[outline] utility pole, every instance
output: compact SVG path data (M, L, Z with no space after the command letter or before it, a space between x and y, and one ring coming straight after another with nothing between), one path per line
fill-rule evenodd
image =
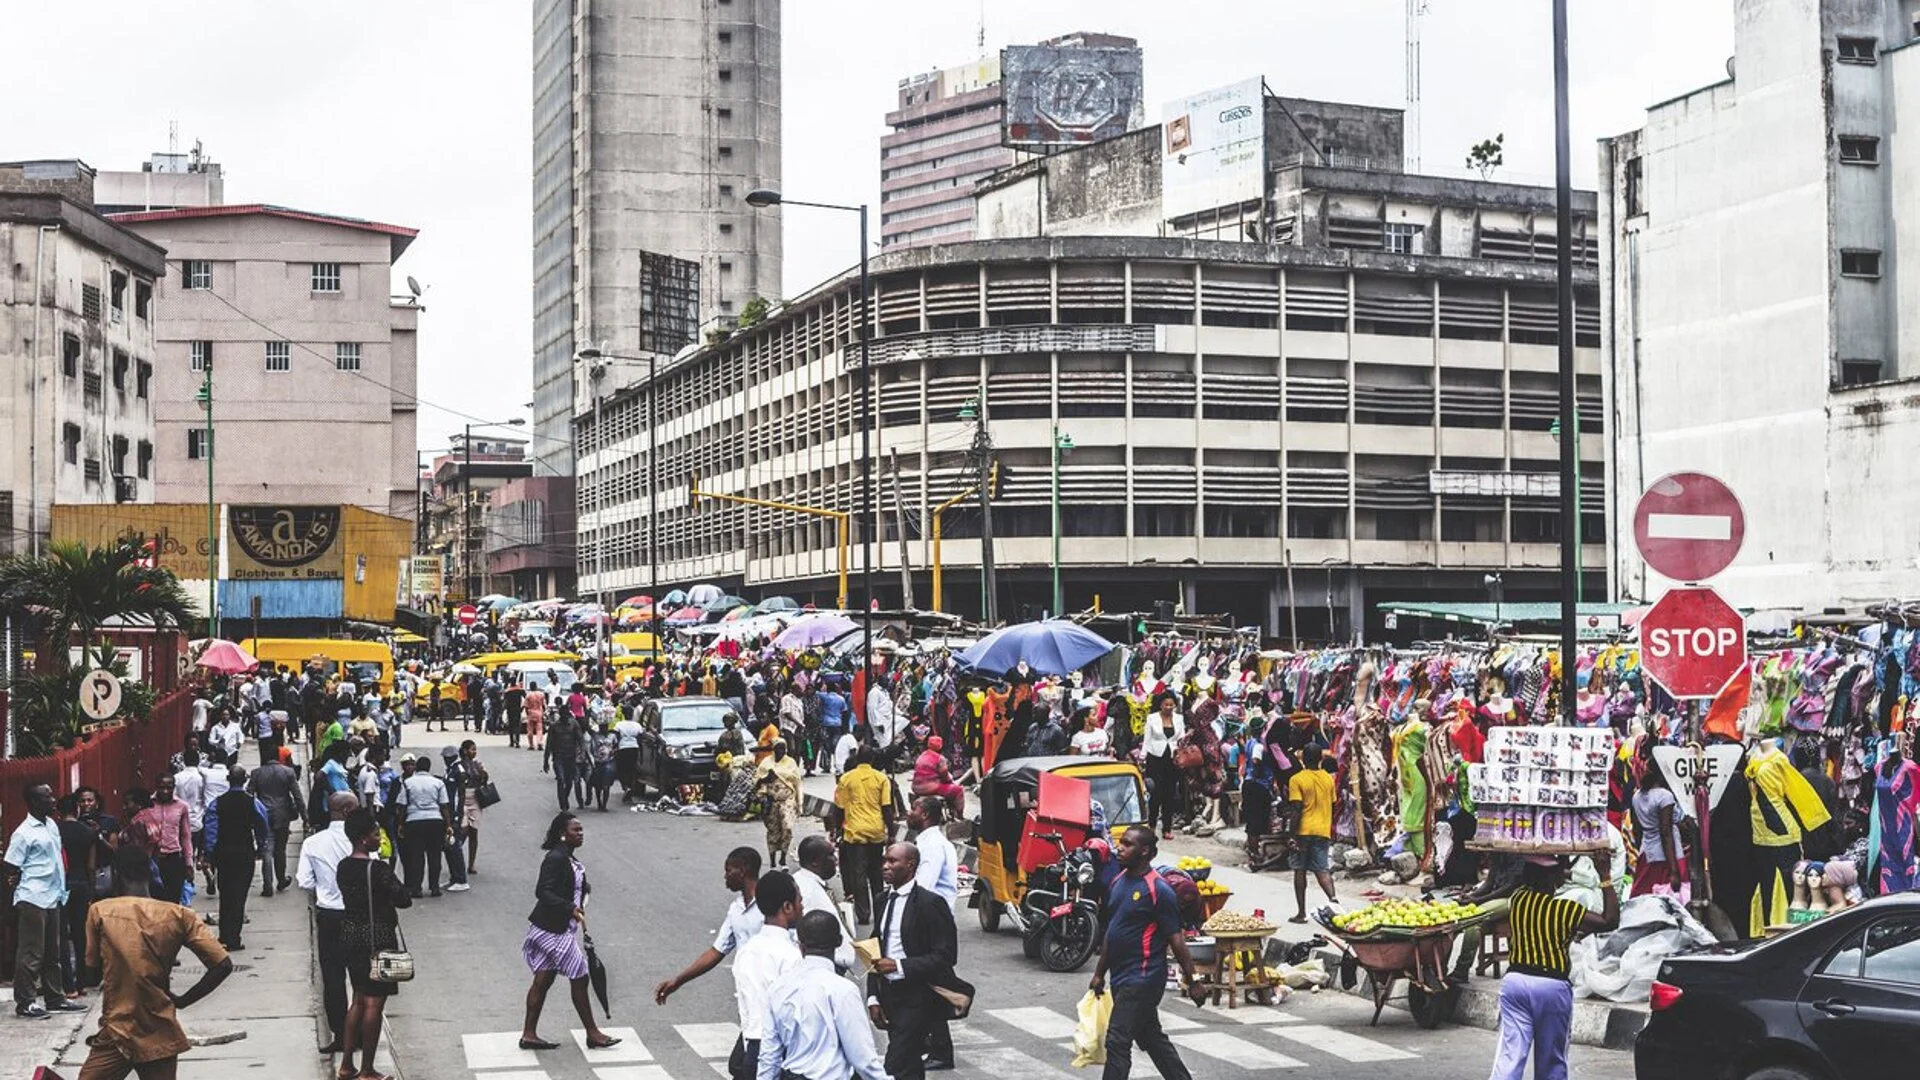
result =
M205 421L202 450L207 463L208 573L208 615L209 637L218 637L220 620L217 604L217 589L219 541L214 485L213 357L209 348L203 367L203 381L199 396L205 408Z
M900 571L902 586L902 610L913 610L912 575L910 563L910 553L906 525L906 515L902 495L897 451L889 451L895 513L897 537L900 551Z
M1579 500L1578 431L1576 401L1575 332L1572 249L1571 162L1569 109L1568 0L1553 0L1552 17L1555 110L1558 348L1560 454L1560 525L1561 531L1560 632L1562 724L1577 726L1577 668L1581 514Z
M981 562L984 594L983 601L983 618L988 626L998 625L998 600L993 551L994 538L992 512L992 475L994 451L983 403L976 400L968 403L961 413L961 418L976 420L976 432L969 454L976 472L982 516L981 527Z

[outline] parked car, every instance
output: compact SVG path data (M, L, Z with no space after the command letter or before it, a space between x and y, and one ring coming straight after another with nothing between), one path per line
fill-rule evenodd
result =
M704 786L714 773L716 745L729 715L737 716L729 702L715 697L696 696L649 700L642 714L643 733L640 740L637 771L643 790L647 785L668 794L687 784Z
M1821 918L1768 941L1729 944L1663 962L1651 992L1650 1019L1635 1043L1636 1080L1854 1080L1903 1074L1920 1048L1920 893L1906 893L1880 898Z

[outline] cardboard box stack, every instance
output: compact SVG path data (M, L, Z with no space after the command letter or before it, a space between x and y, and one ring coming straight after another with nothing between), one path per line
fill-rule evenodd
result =
M1549 852L1586 850L1604 846L1609 769L1614 756L1615 738L1612 730L1557 727L1496 727L1489 732L1484 763L1468 765L1469 787L1476 805L1478 823L1472 846L1500 850Z

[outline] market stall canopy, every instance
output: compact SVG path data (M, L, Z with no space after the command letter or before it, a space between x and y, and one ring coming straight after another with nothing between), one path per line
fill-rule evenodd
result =
M222 674L234 675L254 671L259 667L259 661L233 641L218 638L209 640L195 662L197 666Z
M671 624L686 623L698 623L705 618L706 612L704 608L697 606L686 606L667 615L664 621Z
M728 612L737 607L750 606L748 601L743 598L729 594L718 597L704 604L700 605L710 612Z
M689 605L706 606L726 594L719 587L711 584L699 584L692 587L686 594L686 601Z
M763 599L754 609L756 614L763 614L782 611L798 611L802 609L798 601L791 597L785 596L775 596Z
M662 610L673 610L686 606L689 602L686 590L674 589L659 600Z
M996 675L1014 670L1023 659L1035 673L1066 676L1098 660L1116 647L1113 643L1069 620L1051 619L1007 627L994 632L960 654L959 662L975 670Z
M859 625L847 616L832 612L821 612L800 616L772 642L776 647L789 650L811 648L827 644L859 629Z
M653 602L653 597L645 594L639 594L625 599L620 603L619 607L634 608L643 608L650 607Z

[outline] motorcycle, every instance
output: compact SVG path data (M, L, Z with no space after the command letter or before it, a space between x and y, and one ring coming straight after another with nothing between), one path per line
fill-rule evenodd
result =
M1084 849L1067 852L1062 844L1062 860L1030 872L1027 890L1017 908L1011 908L1021 925L1025 956L1039 959L1049 971L1065 973L1081 969L1097 948L1102 922L1102 906L1098 898L1098 869L1094 853ZM1037 838L1061 845L1060 834L1038 834Z

